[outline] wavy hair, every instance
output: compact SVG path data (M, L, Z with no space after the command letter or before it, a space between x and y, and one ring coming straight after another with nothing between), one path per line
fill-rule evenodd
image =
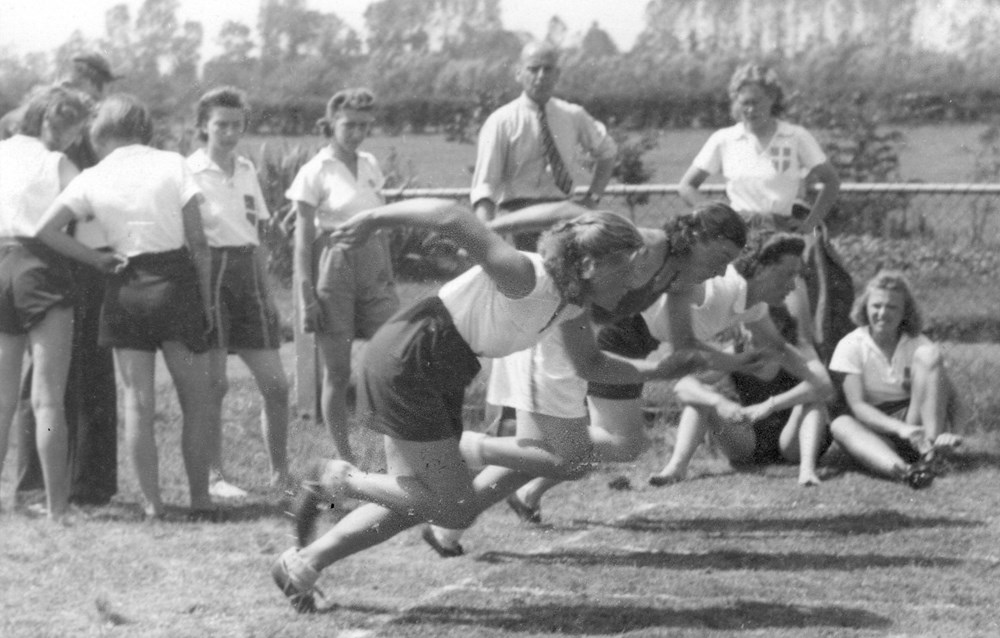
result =
M923 325L922 314L918 306L908 279L900 271L884 270L877 273L872 279L868 281L862 293L855 300L851 310L850 317L857 326L861 327L870 325L867 309L867 304L872 290L883 290L901 293L904 302L903 313L899 328L899 332L914 337L922 333Z
M199 100L196 107L196 126L198 139L203 142L207 141L208 136L202 129L207 123L211 116L212 108L233 108L242 110L245 118L249 118L249 106L245 92L232 86L222 86L211 90L204 94ZM246 126L246 119L244 119L244 129Z
M328 138L333 137L333 124L339 112L346 109L364 112L372 112L376 106L376 99L371 90L362 87L341 90L334 94L327 103L325 116L317 121L317 126L322 134Z
M728 88L729 99L734 104L741 88L747 85L756 85L762 88L773 100L771 116L779 116L784 110L784 91L777 74L772 68L765 65L754 63L748 63L737 68L732 75Z
M801 257L805 248L805 241L801 236L790 233L761 230L753 233L744 250L733 263L734 267L744 279L749 279L762 268L778 262L785 256L789 255Z
M583 276L588 259L596 261L619 255L624 257L644 246L642 237L637 228L627 219L615 213L604 211L591 211L557 224L542 234L538 246L538 251L543 257L545 269L552 278L564 301L576 305L584 305L592 292L590 281Z
M84 121L90 116L93 102L86 93L62 84L36 88L24 99L24 109L19 132L30 137L40 137L44 122L49 122L51 126L62 130Z
M744 221L728 204L721 202L710 202L698 206L692 212L675 217L664 224L663 229L666 235L667 251L668 256L681 257L689 255L696 243L720 239L728 240L741 249L747 244L747 227Z

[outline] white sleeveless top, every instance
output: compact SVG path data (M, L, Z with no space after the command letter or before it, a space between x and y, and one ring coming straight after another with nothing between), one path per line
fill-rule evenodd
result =
M22 135L16 135L0 143L0 237L32 237L42 215L55 200L60 191L59 163L64 154L49 150L38 138Z
M542 257L534 253L522 253L531 259L535 271L536 281L534 289L525 297L514 299L504 296L490 277L486 275L480 266L475 267L444 285L438 293L459 332L476 355L493 358L502 357L532 346L557 325L582 314L585 310L578 306L568 304L559 310L561 297L553 281L544 268Z

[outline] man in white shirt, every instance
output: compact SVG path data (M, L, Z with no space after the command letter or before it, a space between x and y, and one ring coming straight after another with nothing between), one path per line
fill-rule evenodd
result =
M560 75L559 52L549 44L530 43L523 50L517 73L523 92L518 98L498 109L488 117L480 132L476 164L471 191L471 202L478 217L485 222L492 220L499 212L517 210L528 205L572 198L580 148L596 161L589 188L581 203L591 208L598 203L611 176L618 148L604 126L592 118L581 106L552 97ZM514 242L519 249L533 250L537 234Z

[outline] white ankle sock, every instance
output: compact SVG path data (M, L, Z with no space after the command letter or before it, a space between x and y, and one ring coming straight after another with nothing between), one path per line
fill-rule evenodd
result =
M445 547L450 548L454 548L459 545L459 543L465 531L464 529L450 529L432 525L432 531L440 544Z
M281 555L290 579L297 589L305 591L313 588L320 575L318 571L309 566L301 557L297 548L290 548Z
M483 455L482 445L483 441L488 436L483 433L466 431L462 434L459 445L460 452L470 469L482 469L486 464Z

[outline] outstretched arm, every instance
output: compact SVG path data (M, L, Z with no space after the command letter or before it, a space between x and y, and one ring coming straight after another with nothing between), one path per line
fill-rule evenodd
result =
M511 233L536 232L546 229L559 222L570 220L588 211L585 207L567 201L540 204L529 206L517 211L508 213L489 222L488 227L495 232L501 235Z
M534 268L530 260L503 240L501 236L490 230L463 206L451 200L418 198L397 202L358 213L331 233L332 240L350 247L363 244L374 231L380 228L403 226L432 229L450 238L467 251L471 259L482 267L506 297L517 298L527 295L535 286Z

